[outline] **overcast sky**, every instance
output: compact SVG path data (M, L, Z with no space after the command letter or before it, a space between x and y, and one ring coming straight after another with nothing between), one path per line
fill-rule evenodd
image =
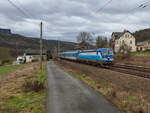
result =
M148 28L150 27L150 6L143 8L135 8L148 1L149 0L113 0L108 4L107 4L109 0L10 0L15 4L23 10L26 14L22 14L18 9L13 6L6 0L0 0L0 28L10 28L13 33L22 34L26 36L39 37L39 24L42 19L43 23L43 35L45 39L56 39L68 41L76 41L76 37L79 33L83 31L95 33L95 36L99 35L106 36L110 38L112 32L120 32L126 29L130 30L131 32L135 32L136 30ZM150 5L150 0L149 3L144 4L146 5Z

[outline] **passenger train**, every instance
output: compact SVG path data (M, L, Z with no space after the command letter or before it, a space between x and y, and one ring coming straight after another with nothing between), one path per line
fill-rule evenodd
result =
M114 63L114 54L112 48L99 48L101 49L91 50L83 50L75 51L63 52L59 54L59 57L65 59L76 61L88 62L100 64L105 65L110 65Z

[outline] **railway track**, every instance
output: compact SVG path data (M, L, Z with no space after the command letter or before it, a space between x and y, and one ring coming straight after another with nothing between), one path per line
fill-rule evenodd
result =
M108 68L110 69L110 70L119 72L129 74L136 76L142 77L150 79L150 67L146 67L133 65L120 64L116 63L116 64Z
M84 64L94 66L98 68L101 67L99 68L103 68L118 72L132 75L133 76L137 76L145 78L150 79L150 67L146 67L133 65L129 65L116 63L112 66L102 66L94 64L93 64L86 62L82 62L83 65ZM81 63L81 62L77 62L72 60L62 59L65 60L77 63Z

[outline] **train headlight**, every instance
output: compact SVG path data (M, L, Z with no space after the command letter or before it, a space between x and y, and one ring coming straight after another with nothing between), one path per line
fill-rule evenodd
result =
M112 59L111 57L110 61L114 61L113 57Z
M107 60L107 58L103 58L102 60Z

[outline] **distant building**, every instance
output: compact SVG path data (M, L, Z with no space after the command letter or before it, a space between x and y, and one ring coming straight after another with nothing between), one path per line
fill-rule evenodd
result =
M0 34L11 34L11 30L9 29L4 29L0 28Z
M141 42L137 42L136 46L137 44L137 51L143 51L150 50L150 40L145 41Z
M129 47L130 47L130 48L132 52L135 51L136 51L136 46L135 42L136 44L135 38L132 33L127 30L122 31L124 32L113 32L111 37L112 37L113 44L113 48L115 52L119 52L119 51L121 47L121 46L126 45Z

